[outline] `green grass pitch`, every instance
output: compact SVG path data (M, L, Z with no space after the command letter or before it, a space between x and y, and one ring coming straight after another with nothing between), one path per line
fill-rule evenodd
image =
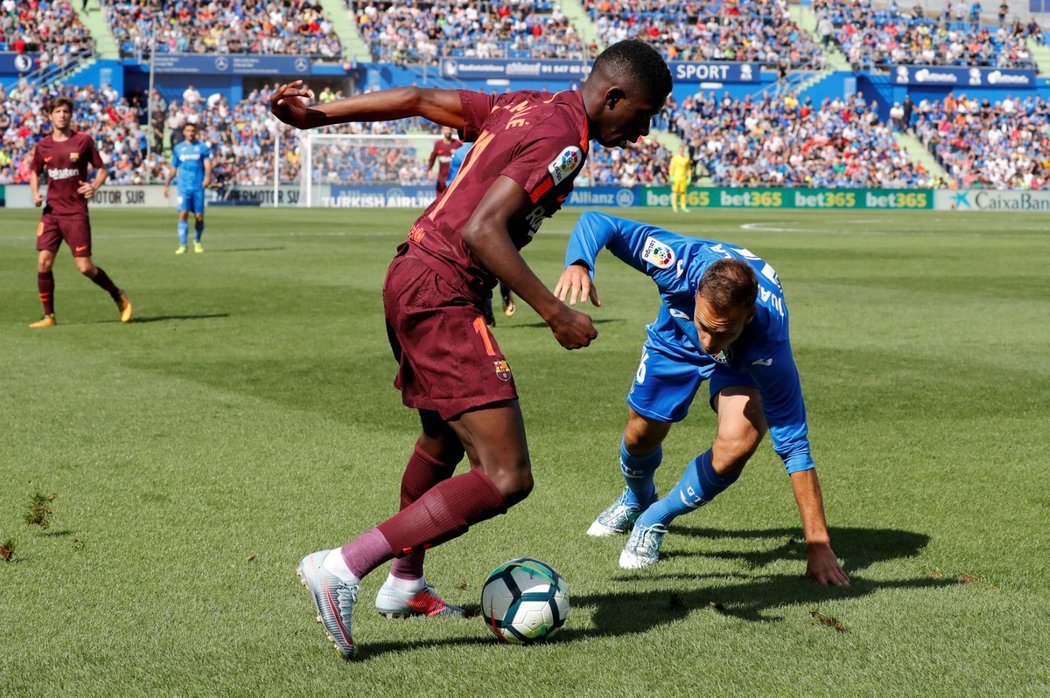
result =
M889 212L627 212L666 227L744 245L773 264L784 282L834 548L854 582L850 588L823 588L801 579L805 550L787 475L766 442L735 486L711 505L674 523L658 567L629 573L616 566L622 539L589 540L583 531L620 490L616 447L625 416L624 398L658 301L652 282L604 254L595 278L605 307L592 312L601 336L588 350L565 352L530 307L494 329L518 381L538 487L527 501L429 554L428 578L450 602L477 607L482 582L493 567L515 556L532 556L552 564L568 581L573 605L566 627L551 643L527 648L498 645L478 618L386 620L370 607L386 568L366 580L353 627L360 658L345 665L329 646L292 571L303 554L344 542L395 511L401 470L418 430L415 415L400 405L382 319L380 290L386 265L415 215L408 211L210 208L204 254L176 257L175 214L94 210L95 261L131 294L135 321L122 326L107 295L78 274L65 248L56 262L58 328L29 331L38 314L33 239L38 211L0 211L0 544L11 541L12 560L0 560L0 696L516 695L595 696L753 695L760 696L1046 696L1050 690L1050 231L1046 216ZM686 462L709 445L715 423L702 398L669 438L657 485L666 492ZM553 287L576 211L566 210L547 223L524 255L543 280ZM52 495L48 529L25 521L34 494Z

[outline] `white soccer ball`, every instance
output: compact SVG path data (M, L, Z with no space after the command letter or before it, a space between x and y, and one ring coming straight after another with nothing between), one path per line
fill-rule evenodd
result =
M483 586L481 599L482 615L486 624L500 641L516 644L528 644L546 639L554 634L564 624L570 608L568 588L564 579L549 565L531 558L517 558L501 565L491 572Z

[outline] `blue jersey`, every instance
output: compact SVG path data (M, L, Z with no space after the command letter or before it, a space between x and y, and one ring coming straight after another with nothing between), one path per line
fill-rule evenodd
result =
M185 140L173 147L172 166L178 168L176 183L179 191L189 192L202 189L205 171L205 161L211 157L211 152L209 147L206 143L199 141L191 144Z
M721 242L684 236L654 226L595 212L587 212L581 216L571 235L565 258L566 266L581 262L594 273L596 256L602 248L607 248L620 260L649 276L657 284L662 302L656 321L647 326L648 342L673 360L706 368L715 362L714 370L725 367L748 377L759 389L774 448L790 472L812 468L805 407L798 374L790 346L788 312L778 276L770 265L746 249ZM693 320L697 290L704 271L714 262L724 258L734 258L746 261L755 269L759 284L755 315L735 342L717 356L710 356L702 351Z
M458 148L452 153L446 181L449 185L453 182L463 162L473 143L465 143Z

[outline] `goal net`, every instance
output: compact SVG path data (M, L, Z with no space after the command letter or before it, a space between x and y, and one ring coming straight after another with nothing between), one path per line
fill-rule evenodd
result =
M343 134L305 131L300 136L300 205L311 207L406 207L425 208L435 197L437 164L428 172L427 163L438 135L399 135Z

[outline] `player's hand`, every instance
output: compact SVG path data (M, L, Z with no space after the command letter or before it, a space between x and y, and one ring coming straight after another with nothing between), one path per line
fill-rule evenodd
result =
M839 586L848 586L850 581L838 562L836 557L829 544L825 543L808 544L808 558L806 576L822 584L829 584Z
M313 100L314 94L311 90L305 88L302 79L281 85L271 97L271 111L280 121L299 128L305 128L307 124L307 100Z
M166 200L169 196L169 189L168 185L165 185L163 189L163 195Z
M38 193L34 195L34 207L41 207L44 201L43 197Z
M568 304L574 306L579 302L584 303L589 299L595 307L600 307L601 303L597 293L596 286L593 285L588 269L582 265L572 264L564 270L554 290L554 295L564 302L569 298Z
M596 338L598 334L590 317L561 304L559 312L548 322L558 342L565 348L569 350L586 347Z
M88 182L82 182L78 187L77 191L83 198L88 199L92 198L96 190L92 183Z

